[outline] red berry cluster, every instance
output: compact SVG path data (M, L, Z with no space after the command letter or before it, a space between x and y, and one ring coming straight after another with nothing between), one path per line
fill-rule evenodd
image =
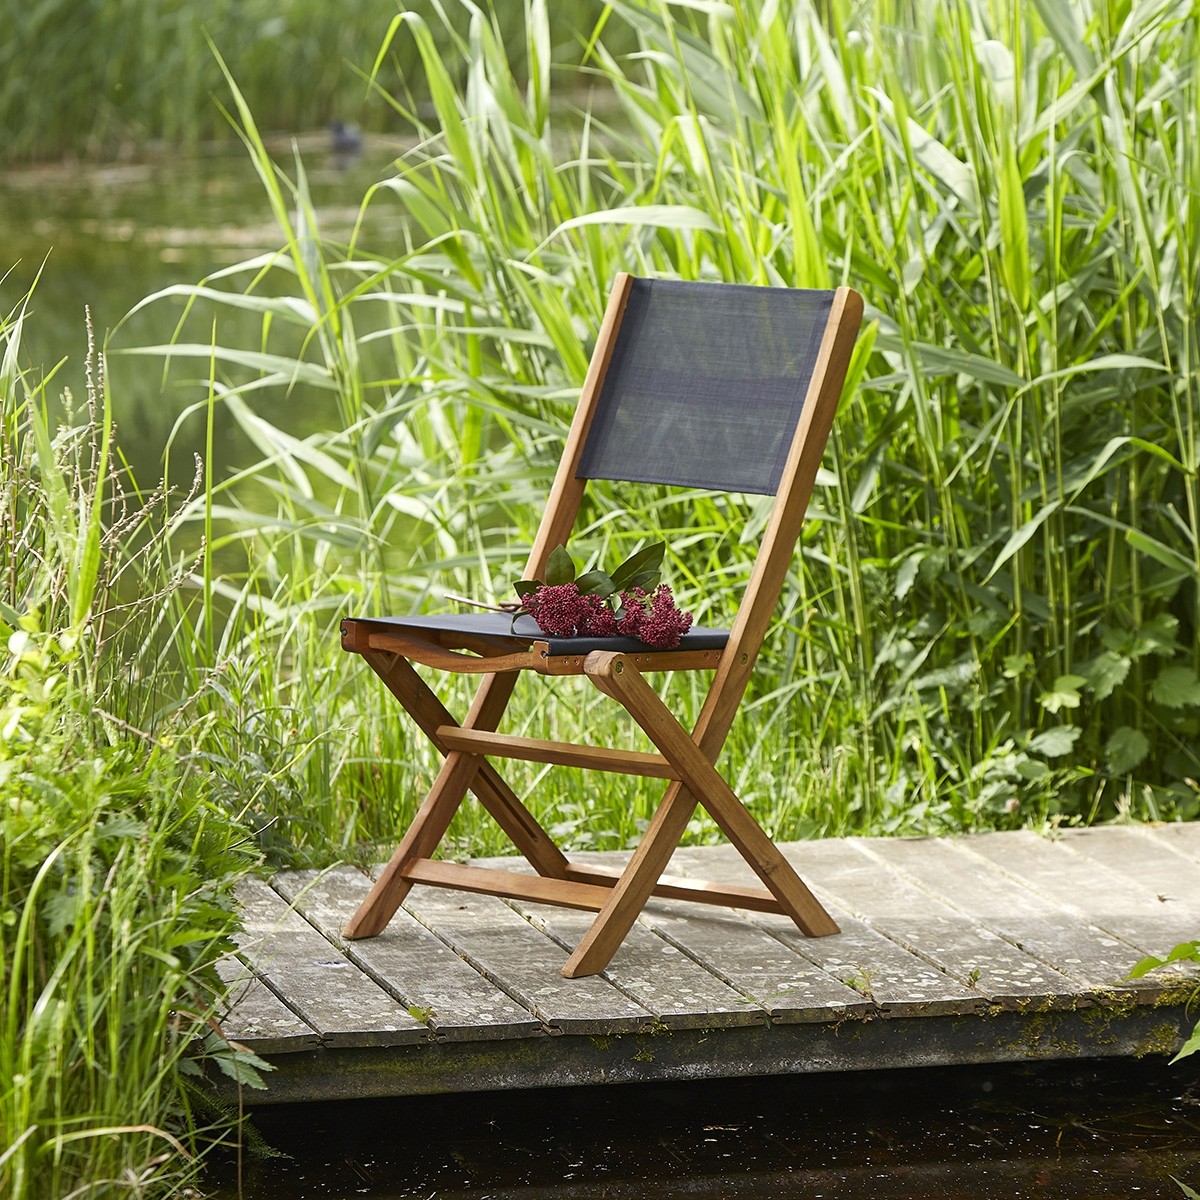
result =
M522 610L532 616L542 631L552 636L565 637L606 637L620 635L635 638L656 648L671 649L678 646L681 636L692 626L693 616L677 609L670 586L661 583L650 595L638 586L620 594L621 619L598 595L581 593L576 583L569 582L552 586L543 584L523 597Z
M636 638L656 648L669 649L677 647L683 634L689 630L693 621L692 614L681 611L676 606L671 588L666 584L659 584L649 595L639 586L622 593L621 602L626 614L617 626L622 635Z

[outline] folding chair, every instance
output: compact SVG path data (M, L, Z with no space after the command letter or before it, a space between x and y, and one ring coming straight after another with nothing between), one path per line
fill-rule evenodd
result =
M570 978L603 971L651 894L788 915L806 936L832 935L838 928L713 766L737 712L790 564L839 398L862 314L862 298L850 288L821 291L641 279L618 275L525 576L540 580L552 549L568 542L588 479L623 480L776 496L755 563L731 630L692 628L671 651L623 638L560 638L543 635L531 618L489 614L346 619L342 624L342 647L363 657L444 756L442 769L399 846L345 932L347 938L371 937L383 930L415 882L597 911L596 919L562 970ZM494 758L510 758L666 779L665 795L624 872L571 863L493 767ZM551 676L583 675L629 712L659 752L634 752L496 733L517 679L523 670ZM759 876L766 889L712 884L662 875L699 802ZM431 857L469 788L538 874L483 869ZM643 677L643 671L716 670L700 717L689 735ZM483 676L467 717L457 723L411 664Z

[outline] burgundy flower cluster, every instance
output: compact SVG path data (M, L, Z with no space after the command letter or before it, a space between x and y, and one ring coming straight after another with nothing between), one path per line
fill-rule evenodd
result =
M605 637L618 635L635 638L655 648L674 649L692 624L692 615L677 609L671 588L661 583L650 594L637 585L619 593L619 606L615 612L597 593L582 593L575 582L555 585L542 584L522 598L522 610L532 616L542 631L552 636L567 637Z

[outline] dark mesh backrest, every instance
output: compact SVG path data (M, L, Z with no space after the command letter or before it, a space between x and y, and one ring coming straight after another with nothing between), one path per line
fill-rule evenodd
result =
M722 284L633 279L619 332L577 473L579 477L693 486L716 490L772 494L778 487L833 301L834 292Z

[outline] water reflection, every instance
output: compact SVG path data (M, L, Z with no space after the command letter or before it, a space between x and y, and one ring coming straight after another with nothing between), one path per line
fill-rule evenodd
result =
M0 176L0 310L8 314L41 272L23 341L25 361L45 370L67 357L51 391L56 398L64 386L82 398L86 341L83 309L89 306L98 338L102 340L144 296L174 284L194 284L215 270L278 247L283 239L248 155L235 143L201 156L95 166L68 163L6 169ZM122 447L142 483L158 480L162 450L178 414L199 395L180 381L165 384L161 361L112 356L109 363L111 391ZM297 140L325 235L348 238L360 201L369 184L389 173L398 147L376 138L349 162L332 148L326 131ZM115 348L159 344L172 338L184 301L171 298L141 311L114 339ZM227 414L218 413L216 453L219 477L256 457ZM256 344L258 326L254 315L217 309L217 342L230 345ZM179 477L190 479L192 456L204 446L203 420L198 417L182 430L175 452ZM281 163L291 160L292 144L273 146ZM211 308L202 332L206 342L213 335ZM284 413L286 400L273 401Z
M971 1068L649 1086L426 1098L261 1110L254 1120L261 1134L287 1158L258 1159L249 1166L244 1194L252 1200L297 1200L301 1197L448 1200L567 1200L663 1197L798 1200L869 1197L926 1200L1103 1200L1116 1197L1181 1200L1179 1181L1200 1186L1200 1070L1133 1062L1099 1067ZM238 1194L229 1167L217 1181L221 1200Z

